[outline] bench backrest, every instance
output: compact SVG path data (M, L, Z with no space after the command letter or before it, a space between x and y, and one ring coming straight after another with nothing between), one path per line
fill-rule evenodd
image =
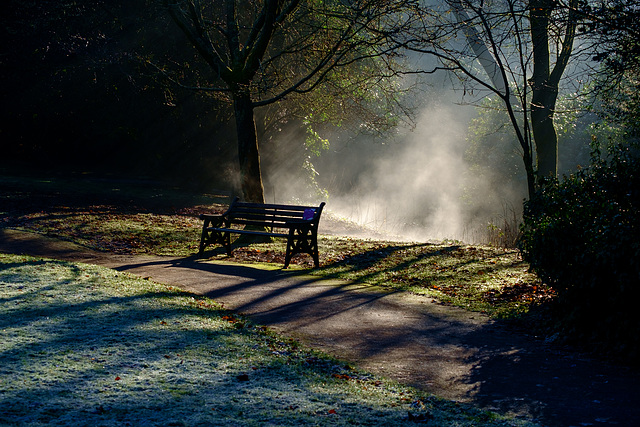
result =
M242 202L237 197L231 204L228 210L224 215L231 220L232 224L262 227L277 228L285 228L286 223L292 221L308 221L317 227L325 203L323 202L318 206L304 206L290 205L268 204L259 204Z

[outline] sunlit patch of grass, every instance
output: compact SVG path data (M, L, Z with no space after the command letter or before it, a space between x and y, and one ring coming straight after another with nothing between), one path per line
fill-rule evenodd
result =
M322 240L326 258L324 268L315 270L311 273L371 284L395 290L402 290L434 297L441 301L475 311L484 312L495 317L513 317L525 313L532 305L553 297L551 290L540 283L539 278L529 271L528 266L521 258L518 251L492 247L466 245L459 243L403 243L344 238L326 238Z
M312 259L305 255L296 256L293 261L308 269L308 274L363 283L394 290L400 290L433 297L444 303L455 305L469 310L481 312L497 318L512 318L527 313L531 307L554 297L553 291L541 283L537 276L531 272L517 250L483 246L473 246L455 242L431 243L420 243L394 242L346 237L319 236L321 269L312 269ZM271 243L254 244L235 247L232 257L228 257L222 248L209 250L206 254L212 259L231 260L238 262L260 262L283 263L286 246L284 240Z
M12 255L0 255L0 379L0 424L33 426L48 425L290 425L414 425L415 419L429 419L436 425L528 425L525 421L509 419L465 405L450 402L374 377L347 364L310 350L224 309L213 301L127 274L99 267Z

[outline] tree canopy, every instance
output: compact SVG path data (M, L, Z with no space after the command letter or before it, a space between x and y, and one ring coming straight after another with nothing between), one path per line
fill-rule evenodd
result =
M209 68L208 73L198 76L190 83L179 81L180 85L197 90L212 92L233 105L235 119L242 187L245 200L263 203L264 195L254 109L278 102L290 96L302 95L321 90L334 94L348 93L356 104L370 96L369 90L384 93L384 81L394 76L396 72L393 60L397 45L390 44L389 32L399 32L397 17L404 2L369 0L348 3L289 0L268 0L252 2L229 0L215 2L194 0L164 0L164 4L175 22ZM385 97L380 100L393 101L393 97Z

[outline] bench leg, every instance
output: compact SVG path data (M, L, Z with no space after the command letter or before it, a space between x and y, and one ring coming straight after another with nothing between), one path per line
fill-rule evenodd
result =
M210 233L205 230L203 230L199 246L199 249L198 256L201 257L204 255L204 252L207 245L211 243L212 236L210 236Z
M319 254L317 242L317 236L309 226L301 226L299 227L291 227L289 230L289 235L288 237L284 269L288 268L293 255L301 253L306 253L312 256L314 261L314 265L317 269L319 266Z
M232 252L231 241L229 232L210 231L206 229L209 227L210 222L206 220L203 226L199 247L198 257L202 257L204 255L204 251L207 245L214 244L220 244L224 246L228 255L231 256Z
M199 247L198 257L202 257L204 253L204 250L207 244L207 242L210 238L209 234L210 234L207 230L208 225L209 227L210 222L209 220L205 220L203 226Z
M232 256L232 250L230 236L231 233L227 232L226 232L221 236L222 242L226 250L228 256Z

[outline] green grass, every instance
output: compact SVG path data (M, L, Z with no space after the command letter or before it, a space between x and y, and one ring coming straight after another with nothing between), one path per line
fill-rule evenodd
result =
M554 295L550 288L544 286L521 258L518 250L447 242L438 243L394 242L331 236L322 236L319 243L322 254L322 267L311 271L313 275L348 280L380 287L434 297L440 301L474 311L482 312L497 318L514 318L526 313L534 305L544 302ZM283 253L284 246L258 244L240 250L247 252Z
M523 421L506 419L492 413L437 398L374 376L304 347L225 310L213 301L130 275L101 267L14 255L0 255L0 409L0 425L105 425L415 425L415 420L430 420L429 425L467 426L476 425L528 425Z
M331 236L319 236L321 268L309 271L314 275L347 280L432 296L443 302L502 318L512 318L526 313L531 306L554 297L551 289L543 285L535 275L531 273L517 250L483 246L473 246L456 243L418 243L394 242ZM72 241L91 248L117 253L149 254L187 257L197 254L201 222L193 216L144 213L133 214L76 210L64 213L34 213L22 216L15 221L14 227L34 231ZM249 263L256 262L283 265L286 241L278 240L271 243L237 245L231 258L220 248L209 248L205 254L212 259ZM310 268L313 261L307 256L294 257L294 266Z
M130 213L114 212L106 208L96 207L89 210L80 209L54 212L38 212L27 214L16 220L16 228L31 231L68 240L90 248L114 253L149 254L177 256L190 256L197 251L201 222L195 217L183 215L167 215L151 213Z

